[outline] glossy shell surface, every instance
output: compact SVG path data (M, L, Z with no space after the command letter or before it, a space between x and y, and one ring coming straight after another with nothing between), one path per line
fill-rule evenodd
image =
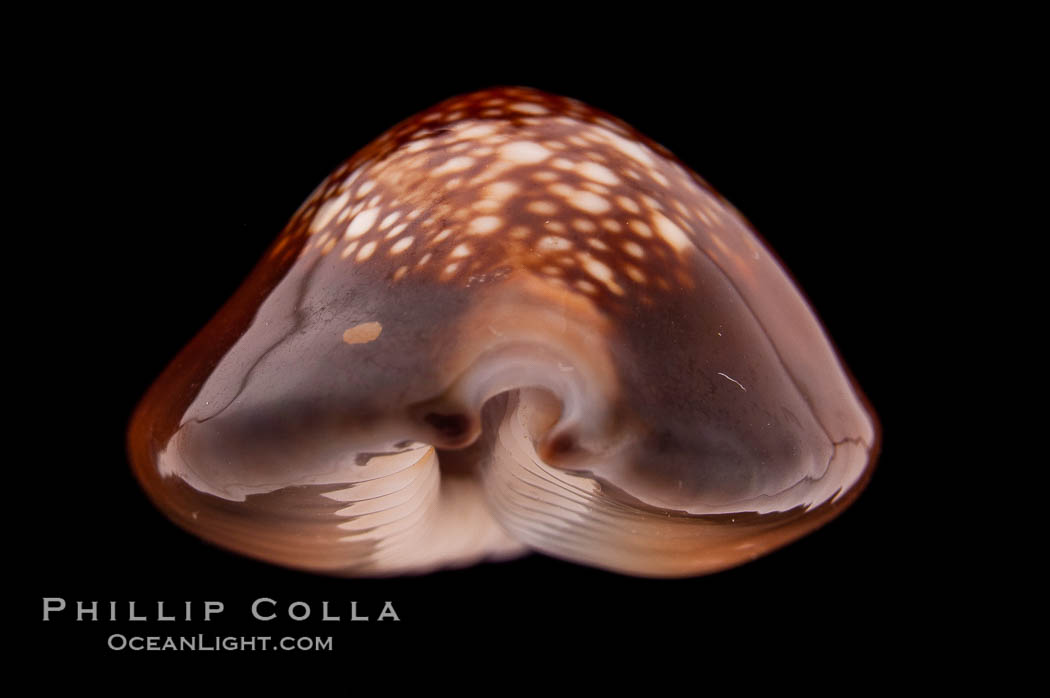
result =
M858 495L871 470L877 439L877 423L798 288L738 212L671 154L615 118L573 100L523 88L498 88L448 100L394 127L338 168L304 203L243 285L158 379L134 415L128 441L134 471L153 500L178 524L214 543L276 564L345 575L386 575L421 572L536 551L620 572L648 576L683 576L722 570L779 547L828 521Z

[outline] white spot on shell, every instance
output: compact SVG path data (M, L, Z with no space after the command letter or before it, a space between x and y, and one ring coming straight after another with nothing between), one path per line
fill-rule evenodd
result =
M577 169L580 175L592 180L603 184L612 185L618 184L620 180L612 171L602 165L593 162L587 161L580 164Z
M494 216L482 216L471 221L468 227L468 232L472 234L488 234L493 232L499 228L502 224L501 218Z
M346 239L354 239L363 235L372 228L378 216L379 209L375 208L371 208L364 211L358 215L352 220L347 228L345 235Z
M592 277L606 285L611 291L619 295L624 293L623 289L614 280L614 275L612 271L608 266L587 254L582 254L580 257L581 264L585 271L591 275Z
M482 199L476 202L470 207L475 211L482 213L495 213L500 209L501 203L497 201L489 199Z
M403 147L405 153L413 153L418 152L426 148L435 142L435 139L431 138L424 138L412 142Z
M554 215L557 211L557 206L552 202L544 200L538 200L529 203L526 207L527 210L538 215L548 216L549 215Z
M604 185L590 181L582 183L583 188L598 194L607 195L612 191Z
M640 284L645 283L646 278L643 272L636 267L630 264L624 265L624 270L631 279Z
M648 224L638 219L631 219L628 224L632 231L641 236L649 239L652 235L652 231Z
M497 124L487 123L477 123L469 126L459 131L458 137L464 139L479 139L495 133L498 129Z
M628 140L615 133L603 129L600 133L602 138L613 147L629 157L646 166L652 166L653 162L648 152L643 146L636 142Z
M622 208L632 213L639 213L641 209L637 202L625 196L616 196L616 203Z
M312 222L310 227L313 232L319 231L325 227L340 210L344 208L349 200L349 194L345 192L337 197L328 201L322 205Z
M541 251L548 252L563 251L570 249L573 245L570 241L560 237L554 236L544 236L536 242L536 248Z
M359 324L344 331L342 338L344 342L351 345L355 344L368 343L378 338L382 331L382 324L376 321L372 321Z
M653 222L658 234L673 247L677 250L680 251L691 246L691 241L684 231L663 215L659 213L655 213L653 217Z
M362 182L358 188L354 198L360 199L367 195L376 185L376 181L369 179Z
M463 243L454 248L450 255L450 259L456 259L468 256L471 252L469 245Z
M382 231L394 224L401 216L401 211L396 211L389 214L383 219L378 227L378 230Z
M447 174L462 171L476 164L474 158L467 156L456 156L448 160L440 166L434 169L431 174L437 176L441 176Z
M373 240L363 245L355 258L358 262L362 262L371 257L375 250L377 245L377 242Z
M663 205L648 195L642 194L641 197L646 206L648 206L650 210L663 210Z
M520 188L518 185L512 182L501 181L489 184L484 187L482 195L484 198L502 202L508 199L518 192Z
M392 245L390 252L393 254L399 254L407 249L414 243L414 237L410 236L406 237L402 238Z
M641 245L633 241L628 241L623 244L623 249L632 256L640 259L644 257L645 253Z
M613 272L608 266L587 254L582 254L580 257L581 263L585 271L590 274L599 281L606 282L613 279Z
M546 159L551 155L550 151L536 143L528 141L517 141L506 144L500 148L500 156L506 160L519 164L535 164L541 162Z
M532 103L522 102L520 103L515 103L509 106L515 111L537 115L547 114L548 110L544 106Z
M572 195L567 198L568 204L592 214L599 214L607 211L610 207L609 202L603 197L588 191L574 191Z

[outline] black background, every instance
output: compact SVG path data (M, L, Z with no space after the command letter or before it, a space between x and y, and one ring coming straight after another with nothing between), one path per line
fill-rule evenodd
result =
M516 64L452 58L386 66L340 54L290 59L279 50L231 56L202 55L189 47L90 47L64 66L26 143L40 150L34 240L50 261L46 280L24 285L24 303L39 338L30 348L34 390L25 394L31 419L25 503L34 513L26 525L28 594L22 609L41 644L58 657L130 657L105 650L109 633L279 635L334 635L335 653L361 662L403 653L437 656L501 655L529 639L530 651L577 656L598 648L656 652L680 633L676 648L699 655L720 649L749 656L789 652L858 656L874 643L903 659L901 644L942 630L926 610L936 594L924 572L932 563L913 518L916 432L914 394L900 389L915 290L908 283L915 195L902 187L902 178L922 166L923 106L892 52L877 44L844 44L747 49L755 61L698 54L631 56L610 62L577 55ZM351 581L284 570L225 553L176 528L151 506L133 478L123 448L129 413L155 377L239 284L303 199L336 165L397 121L451 95L498 84L521 84L572 96L619 116L676 153L748 217L794 274L880 418L885 435L878 467L866 492L842 516L810 536L753 563L712 576L677 581L628 578L539 556L412 578ZM227 611L211 623L74 623L69 612L53 623L39 622L42 596L79 600L177 604L220 599ZM249 604L259 596L312 603L316 617L324 600L347 616L349 600L373 612L389 599L402 617L400 623L259 623L250 619Z

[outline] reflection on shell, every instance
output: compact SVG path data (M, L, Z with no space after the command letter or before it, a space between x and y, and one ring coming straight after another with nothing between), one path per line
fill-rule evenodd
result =
M618 120L570 99L521 88L501 88L453 98L394 127L337 169L304 203L241 289L155 383L133 417L128 443L134 469L150 496L173 520L210 541L282 565L348 575L397 575L510 557L532 550L633 575L676 576L713 572L746 561L797 538L835 516L859 493L870 471L878 427L803 297L738 213L669 153Z

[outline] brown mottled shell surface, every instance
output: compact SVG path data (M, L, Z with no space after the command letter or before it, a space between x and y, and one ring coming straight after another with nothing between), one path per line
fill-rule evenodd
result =
M842 510L862 488L872 465L878 427L810 308L782 268L736 211L666 151L621 122L576 101L522 88L502 88L453 98L392 128L336 170L306 201L237 293L162 374L135 412L128 437L132 466L149 495L176 523L221 546L287 566L350 575L396 575L513 556L531 550L634 575L677 576L711 572L744 562L802 536Z

